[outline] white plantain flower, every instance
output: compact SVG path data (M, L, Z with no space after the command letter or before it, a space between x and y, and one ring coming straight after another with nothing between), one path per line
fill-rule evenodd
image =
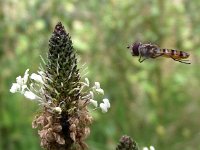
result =
M102 111L102 112L106 113L108 110L108 108L106 104L105 103L101 103L100 106L100 107Z
M106 98L104 100L103 98L103 102L108 106L106 107L110 108L110 103L108 99Z
M31 74L30 78L36 81L37 82L42 83L40 84L44 84L44 82L41 75L39 75L35 73Z
M10 88L10 92L13 93L15 93L19 91L20 89L20 85L17 83L12 83L12 87Z
M90 101L96 108L98 105L97 101L96 101L92 99L90 99Z
M108 111L108 108L110 108L110 103L108 99L103 99L103 102L105 102L100 104L100 109L101 107L102 112L104 112L104 113Z
M33 92L29 91L25 91L24 96L29 99L33 100L37 99L37 97Z
M143 149L141 150L154 150L156 149L152 146L151 145L149 149L148 147L143 147Z

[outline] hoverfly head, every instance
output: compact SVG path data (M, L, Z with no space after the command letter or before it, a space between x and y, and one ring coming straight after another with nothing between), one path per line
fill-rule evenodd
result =
M130 49L132 56L139 56L139 47L141 43L140 42L136 42L131 45L126 47L129 49Z

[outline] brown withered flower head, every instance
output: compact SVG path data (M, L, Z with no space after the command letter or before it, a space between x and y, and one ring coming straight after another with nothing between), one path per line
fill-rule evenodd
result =
M108 99L104 98L102 103L98 104L96 100L94 100L94 95L97 94L104 95L104 90L100 86L100 82L96 82L91 88L87 77L83 82L80 73L80 69L83 69L77 67L77 62L76 53L72 45L71 39L69 35L65 30L62 24L58 22L49 41L49 46L48 57L46 62L42 59L44 63L43 68L41 64L40 71L37 73L32 73L29 78L29 68L25 72L24 77L20 76L16 78L16 83L13 83L10 92L14 93L18 92L23 95L27 98L38 102L42 109L35 118L32 123L32 127L38 129L38 133L40 137L41 141L41 147L47 150L68 150L79 149L83 150L87 148L87 146L84 141L90 133L90 129L89 126L92 122L92 118L88 110L88 104L93 104L96 108L100 108L104 113L107 112L110 107L110 103Z

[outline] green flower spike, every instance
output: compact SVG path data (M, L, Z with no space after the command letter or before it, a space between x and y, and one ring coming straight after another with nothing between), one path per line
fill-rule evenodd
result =
M81 84L80 79L80 75L79 70L77 67L77 61L76 54L73 48L71 39L60 22L55 26L53 34L49 41L49 46L48 59L46 65L44 91L44 95L46 99L46 103L55 109L50 109L44 106L44 110L42 114L38 115L33 122L33 128L40 127L39 133L41 140L41 146L46 149L77 149L78 146L80 149L84 149L88 146L84 142L85 138L89 135L90 131L89 127L88 127L91 123L92 118L89 114L87 108L87 104L89 103L89 99L82 99L81 89L83 85Z

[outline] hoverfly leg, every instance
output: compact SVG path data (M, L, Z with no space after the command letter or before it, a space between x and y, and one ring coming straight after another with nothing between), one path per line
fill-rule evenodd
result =
M147 58L143 58L143 60L141 54L138 60L141 64L144 60L149 59Z
M175 61L177 61L181 63L187 64L191 64L190 62L186 62L190 60L182 60L174 59L172 56L171 58Z
M140 54L138 61L141 63L141 56Z
M138 61L141 63L148 58L144 58L144 59Z
M186 62L190 60L178 60L179 62L187 64L191 64L191 62Z

